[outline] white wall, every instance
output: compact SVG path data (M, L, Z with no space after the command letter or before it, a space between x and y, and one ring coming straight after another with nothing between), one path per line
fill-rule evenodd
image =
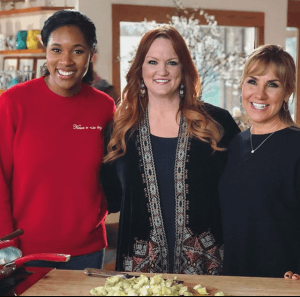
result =
M91 18L97 28L97 34L99 45L99 59L96 68L97 72L104 78L112 82L112 22L111 18L112 14L111 4L132 4L139 5L162 6L175 6L173 0L77 0L77 8ZM188 7L200 7L206 9L235 10L242 11L265 12L265 43L269 43L278 44L284 46L285 44L285 31L287 23L287 14L288 0L182 0L183 4Z

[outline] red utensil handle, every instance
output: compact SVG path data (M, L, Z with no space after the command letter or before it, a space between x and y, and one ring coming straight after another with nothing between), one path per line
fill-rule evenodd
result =
M13 240L10 240L6 241L0 241L0 249L3 249L8 247L13 246L14 242Z
M71 257L70 255L58 254L48 254L44 253L46 254L36 254L25 256L15 260L14 262L17 267L21 266L26 263L32 261L41 261L60 262L67 262L69 261Z

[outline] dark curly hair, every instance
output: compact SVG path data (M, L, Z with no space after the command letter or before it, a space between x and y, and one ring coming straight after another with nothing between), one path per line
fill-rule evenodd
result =
M72 10L61 10L56 12L50 17L46 20L42 29L41 33L42 41L45 47L47 47L52 32L61 27L73 25L79 28L83 34L87 43L89 46L93 55L96 51L97 44L96 29L94 24L87 16L82 13L78 11ZM83 82L89 85L93 84L94 78L93 64L91 62L88 69L86 74L83 79ZM49 76L50 74L48 69L44 66L44 76Z

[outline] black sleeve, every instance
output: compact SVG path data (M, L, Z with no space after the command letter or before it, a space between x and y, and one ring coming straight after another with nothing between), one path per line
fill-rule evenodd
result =
M223 126L224 130L224 135L221 141L220 142L220 146L223 147L227 148L229 144L234 137L241 132L241 131L237 124L231 115L228 111L225 111L224 116L224 121L222 117L221 121L219 123Z
M224 135L219 144L219 147L226 148L227 148L229 144L234 137L241 132L237 124L231 115L227 110L205 103L204 108L215 121L216 121L223 127L224 131Z
M230 143L236 135L240 133L240 130L238 126L231 115L227 110L211 105L206 103L204 106L209 115L217 122L223 127L223 131L224 133L222 138L219 142L217 147L222 148L226 149L223 151L214 152L213 159L214 159L215 169L219 177L221 176L225 168L227 161L228 155L228 151L227 149Z
M122 192L122 188L121 183L119 178L115 161L113 162L103 163L101 167L99 177L102 188L107 201L108 209L108 213L116 213L120 211L121 206ZM104 134L104 154L107 155L107 146L109 142L112 128L112 124L108 124L106 128Z

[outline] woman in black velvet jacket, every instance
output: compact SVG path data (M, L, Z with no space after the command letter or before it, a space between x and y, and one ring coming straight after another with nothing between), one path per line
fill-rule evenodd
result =
M101 180L108 203L109 213L121 211L120 219L116 271L133 272L204 274L218 274L222 273L223 243L218 192L218 183L227 158L226 146L239 131L238 127L228 112L224 110L205 103L197 99L200 89L200 80L184 40L178 32L169 25L148 32L142 39L127 77L128 84L123 93L123 101L116 112L114 121L106 132L107 155L101 170Z

